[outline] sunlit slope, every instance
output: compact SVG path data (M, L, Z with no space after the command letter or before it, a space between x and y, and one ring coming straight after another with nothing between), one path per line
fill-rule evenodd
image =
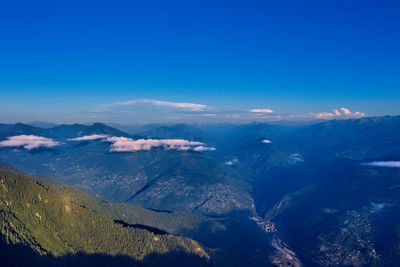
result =
M83 193L76 192L72 193L65 187L61 188L48 186L27 176L4 170L0 170L0 216L1 234L8 243L23 244L43 255L51 255L58 256L80 252L89 254L96 253L112 255L127 255L140 261L150 254L164 254L172 252L183 252L206 260L209 256L197 242L186 238L164 234L155 234L149 231L117 223L109 216L101 211L107 208L96 206L97 200ZM86 207L87 203L91 203L90 207ZM81 201L86 198L86 202Z

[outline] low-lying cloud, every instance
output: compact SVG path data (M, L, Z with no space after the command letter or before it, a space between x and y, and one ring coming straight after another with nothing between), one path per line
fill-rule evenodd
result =
M201 146L197 146L192 150L197 151L214 151L217 149L214 147Z
M382 210L384 207L385 209L386 204L384 203L377 203L371 202L371 211L374 212L378 212Z
M9 137L5 140L0 142L0 147L23 147L28 150L37 148L42 147L52 147L60 145L60 143L52 139L39 136L31 135L20 135L16 136L13 136Z
M229 166L237 164L239 161L237 158L235 158L229 161L225 162L226 163L224 164Z
M110 147L110 152L132 152L144 150L150 150L156 147L161 147L168 150L171 149L183 151L191 150L196 151L213 151L216 149L213 147L204 146L204 143L196 141L190 141L182 139L141 139L135 140L131 138L126 137L122 137L110 136L99 134L92 135L88 135L80 137L68 139L68 141L78 141L99 140L106 141L112 143Z
M374 161L372 162L363 163L361 164L367 166L380 167L399 168L400 168L400 161Z
M185 139L141 139L135 140L130 138L124 137L107 137L105 140L112 143L110 149L111 152L133 152L143 150L150 150L156 147L162 147L165 149L172 149L184 151L188 150L201 151L212 151L216 149L213 147L206 147L202 142L183 140Z
M292 153L294 154L289 155L289 160L288 160L290 164L294 164L302 162L304 162L304 160L301 154L297 153Z
M97 134L92 134L94 135L87 135L80 137L68 139L68 141L86 141L95 140L104 139L109 136L105 135Z

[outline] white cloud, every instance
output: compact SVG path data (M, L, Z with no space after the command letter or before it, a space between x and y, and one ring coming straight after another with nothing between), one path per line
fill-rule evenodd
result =
M107 137L107 135L103 135L95 134L93 135L87 135L80 137L68 139L68 141L85 141L94 140L103 139Z
M345 118L360 118L365 116L365 113L362 113L358 111L352 112L348 109L344 107L343 107L339 109L341 110L334 109L333 112L322 112L315 115L316 118L321 119L326 119Z
M346 108L343 107L339 109L343 112L343 114L347 115L351 114L350 110Z
M21 135L17 136L8 137L7 140L1 141L0 144L1 147L23 147L26 149L33 149L41 147L52 147L60 145L60 143L52 139L39 136L31 135Z
M262 143L266 143L267 144L272 143L272 141L267 139L262 140Z
M387 167L396 168L400 168L400 161L372 161L374 162L363 163L362 165L377 167Z
M378 212L382 210L386 205L385 203L377 203L371 202L371 211L374 212Z
M270 109L266 108L262 108L264 109L251 109L250 112L255 113L274 113L274 111Z
M183 140L185 139L142 139L134 140L130 138L122 137L107 137L105 140L112 143L110 150L112 152L131 152L143 150L150 150L155 147L162 147L165 149L187 150L202 151L210 151L215 150L215 148L209 147L204 147L202 142Z
M207 105L194 103L178 102L163 101L159 100L151 99L133 99L135 100L130 100L122 102L113 103L105 105L106 107L110 107L127 106L138 104L147 104L151 105L156 106L170 107L180 109L192 111L203 111L207 109L208 107Z
M215 151L216 149L217 148L213 147L199 146L197 146L192 150L197 151Z
M229 166L237 164L239 161L237 158L235 158L229 161L225 162L226 163L224 164Z
M301 154L297 153L295 153L290 155L289 156L289 163L294 164L301 162L304 162L304 160Z
M331 119L335 117L336 116L334 113L326 112L322 112L317 114L316 113L316 117L320 119ZM334 110L334 111L336 114L337 110Z

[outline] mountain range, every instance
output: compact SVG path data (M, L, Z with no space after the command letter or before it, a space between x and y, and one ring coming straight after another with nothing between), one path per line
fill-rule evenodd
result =
M240 125L152 125L137 127L129 133L101 123L89 125L73 124L42 128L26 124L0 124L0 161L12 165L13 175L27 179L22 173L32 175L51 188L55 187L57 194L65 193L61 188L76 192L70 185L85 192L77 193L80 205L90 206L81 199L92 199L88 203L97 203L91 210L100 211L115 224L114 220L122 223L116 225L125 229L138 224L161 230L180 238L191 238L205 253L191 257L202 264L221 264L232 259L237 263L258 266L262 265L315 266L340 265L360 266L369 265L391 265L398 261L400 243L398 211L400 207L398 187L399 169L387 162L400 162L400 116L386 116L369 118L315 122L307 124L277 124L255 123ZM52 255L71 253L106 253L100 249L84 248L80 243L79 248L50 250ZM121 217L119 212L128 208L130 214L150 214L151 220L131 221ZM24 233L24 239L14 237L5 239L14 244L23 243L38 253L42 253ZM140 261L146 257L128 252L123 254ZM12 215L4 215L2 221L14 223ZM110 201L117 202L109 209Z

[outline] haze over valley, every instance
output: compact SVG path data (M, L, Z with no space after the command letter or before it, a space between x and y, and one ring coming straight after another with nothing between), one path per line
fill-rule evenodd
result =
M92 195L95 201L115 201L130 214L142 206L152 216L168 216L167 222L163 219L155 224L136 214L134 221L166 233L192 238L207 248L225 252L257 265L278 263L292 265L345 265L388 264L397 260L398 239L385 240L396 227L399 204L396 182L399 176L399 136L386 131L400 126L400 117L381 117L331 121L292 126L260 123L237 125L190 125L144 126L142 131L128 133L100 123L89 125L76 124L42 128L20 123L0 125L0 161L8 164L46 184L68 184ZM114 220L134 225L126 213L108 211ZM171 225L168 220L182 217L188 221L188 226ZM208 259L213 257L207 253L208 264L221 264ZM3 201L7 201L7 191L3 191Z

